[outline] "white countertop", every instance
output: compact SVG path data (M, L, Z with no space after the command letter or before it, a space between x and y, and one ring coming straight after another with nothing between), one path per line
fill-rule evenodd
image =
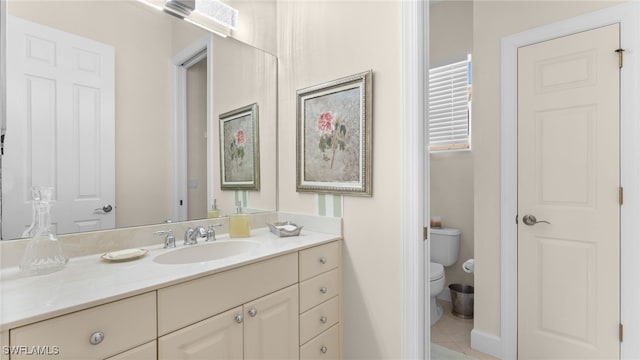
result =
M123 262L108 262L102 259L100 254L71 258L63 270L46 275L26 277L17 267L2 269L0 273L0 331L6 330L56 316L117 300L185 281L314 246L342 238L338 235L303 230L299 236L279 238L265 228L252 230L250 240L259 242L261 246L249 253L212 261L187 264L159 264L153 261L155 256L184 248L182 241L177 239L175 249L163 249L162 244L144 248L150 251L140 259ZM235 241L225 234L218 236L218 240ZM196 246L206 246L209 244L201 241Z

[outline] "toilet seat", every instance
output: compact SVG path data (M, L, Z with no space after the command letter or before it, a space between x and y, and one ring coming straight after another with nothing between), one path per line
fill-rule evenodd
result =
M436 281L442 279L444 276L444 269L443 265L438 263L430 262L430 281Z

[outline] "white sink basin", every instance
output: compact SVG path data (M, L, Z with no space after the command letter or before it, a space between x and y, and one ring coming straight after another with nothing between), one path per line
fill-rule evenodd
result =
M214 242L186 247L156 256L153 261L160 264L182 264L204 262L222 259L248 253L256 249L260 246L259 242L248 240L218 240Z

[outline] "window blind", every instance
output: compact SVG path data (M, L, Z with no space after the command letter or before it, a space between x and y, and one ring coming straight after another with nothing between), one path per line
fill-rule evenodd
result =
M466 60L430 69L429 74L429 89L428 93L429 101L429 119L428 123L429 133L429 145L430 151L465 149L470 147L470 109L471 59L470 54Z

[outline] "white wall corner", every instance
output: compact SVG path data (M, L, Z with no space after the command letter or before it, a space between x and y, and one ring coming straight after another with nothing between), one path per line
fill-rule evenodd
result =
M475 329L473 329L471 333L471 348L478 351L488 354L497 358L501 358L501 338L495 335L488 334Z

